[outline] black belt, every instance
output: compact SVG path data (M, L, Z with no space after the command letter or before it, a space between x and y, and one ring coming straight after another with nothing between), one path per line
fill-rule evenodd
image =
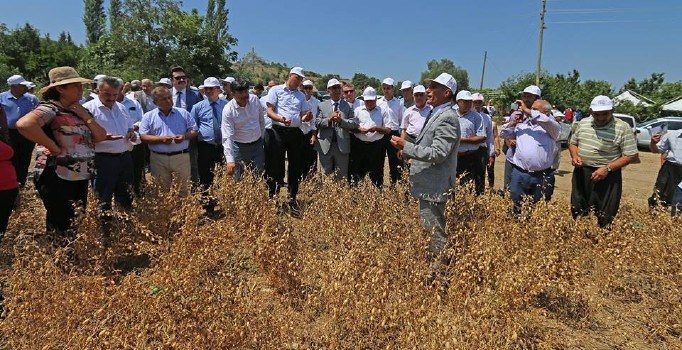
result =
M417 135L408 134L406 135L416 140L416 138L419 136Z
M130 153L129 151L124 151L126 152L116 153L98 152L97 151L96 156L115 157L120 157Z
M553 171L553 169L552 168L548 168L543 170L535 171L529 171L522 168L512 163L513 168L514 168L524 173L531 175L543 175Z
M479 150L469 150L471 151L458 152L458 157L461 157L473 154Z
M172 152L162 152L154 151L152 150L151 152L162 155L171 156L186 153L190 152L189 151L189 149L184 149L184 150Z
M259 139L255 140L256 141L246 143L234 141L235 144L242 145L253 145L258 143L261 139L260 137Z
M218 148L223 146L220 144L216 144L205 141L200 141L198 142L204 144Z

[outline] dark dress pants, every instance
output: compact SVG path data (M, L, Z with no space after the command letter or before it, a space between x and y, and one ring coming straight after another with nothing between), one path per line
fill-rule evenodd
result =
M266 159L269 160L266 165L267 182L269 190L269 194L273 196L278 193L281 186L284 182L285 171L286 173L290 201L295 201L297 195L302 173L302 158L304 138L303 132L298 127L284 127L274 124L268 141L269 153ZM284 163L288 160L288 164Z
M595 183L591 179L592 173L599 168L583 166L574 168L572 182L571 205L572 216L575 220L578 217L588 215L593 209L598 219L598 223L600 227L609 227L618 212L622 191L622 174L620 170L615 170L608 174L606 178Z

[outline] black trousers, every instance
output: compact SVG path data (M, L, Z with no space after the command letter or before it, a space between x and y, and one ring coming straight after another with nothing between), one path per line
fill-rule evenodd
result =
M665 161L659 170L654 187L654 192L648 200L649 205L653 208L659 205L667 207L671 205L674 194L677 189L677 185L682 181L682 165L666 161Z
M383 185L384 165L384 161L386 150L386 145L383 139L372 142L366 142L356 138L351 147L354 159L350 166L350 173L351 181L355 183L361 180L364 176L368 175L373 184L380 189Z
M311 139L313 135L316 131L312 131L304 135L304 142L302 146L302 162L303 160L302 169L302 174L304 178L315 173L317 164L317 152L314 146L310 144Z
M149 155L148 154L149 152L147 144L141 143L142 144L135 145L131 153L133 161L133 191L136 196L142 196L143 192L143 188L145 181L145 168L148 164Z
M94 183L94 189L98 196L100 208L103 210L110 210L112 207L112 199L114 197L119 206L125 209L131 208L132 204L131 190L133 185L134 177L133 162L131 152L125 152L117 154L96 153L94 160L97 173Z
M484 176L485 172L485 166L482 160L481 154L485 152L481 147L476 150L458 157L457 170L457 176L460 177L460 184L463 185L470 182L474 183L475 192L478 196L483 193L485 188Z
M622 191L622 174L620 170L614 170L603 180L596 182L591 181L591 174L599 168L583 166L574 169L572 181L571 206L571 210L574 220L578 217L587 215L593 210L598 219L598 223L600 227L609 227L618 212Z
M198 141L198 165L199 179L203 189L207 188L213 184L214 176L214 168L219 165L224 164L223 145L215 145L202 141Z
M6 231L8 224L10 215L14 209L14 207L18 193L18 188L13 188L15 189L0 190L0 240Z
M15 169L20 187L24 187L28 173L28 169L30 165L32 153L35 146L35 143L25 138L15 129L9 129L10 141L12 147L14 151L14 157L12 158L12 162Z
M284 182L285 170L286 168L287 184L290 200L296 200L302 173L302 169L304 136L300 128L288 127L284 127L277 125L273 125L272 132L269 136L268 145L269 150L266 153L266 171L269 194L273 196L278 193L280 188ZM284 163L288 160L288 164Z
M384 140L389 166L389 172L391 184L395 184L400 177L404 165L401 159L397 157L398 150L391 145L390 142L391 136L400 136L400 131L394 129L390 134L384 135L383 142Z
M48 231L56 233L61 237L74 238L74 233L73 229L75 225L73 221L76 214L74 209L74 205L85 207L87 204L88 184L88 180L69 181L60 178L56 175L54 167L46 167L42 173L35 182L36 188L43 203L46 210L46 227Z
M480 188L485 189L485 184L487 168L487 163L489 155L488 147L479 147L479 154L481 158L481 170L480 174L476 174L475 182L476 184L476 188Z

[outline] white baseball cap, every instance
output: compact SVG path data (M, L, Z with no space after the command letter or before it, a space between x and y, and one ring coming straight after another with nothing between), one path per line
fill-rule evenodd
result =
M420 93L424 93L426 92L426 88L422 85L418 85L414 87L413 92L415 94Z
M403 81L401 85L401 90L405 90L406 89L412 88L414 85L411 81L407 80L405 81Z
M204 89L206 87L203 85L199 85L198 88L200 90Z
M221 86L220 82L217 78L213 77L208 77L210 78L206 78L203 83L203 88L212 87L219 87Z
M457 83L454 77L451 75L447 73L441 73L439 76L434 79L426 79L425 81L428 83L432 81L433 81L447 87L448 88L454 93L456 92L457 88Z
M480 93L473 93L472 96L472 100L475 101L484 101L484 96Z
M301 67L294 67L290 70L290 74L294 74L298 75L303 78L305 78L305 76L303 72L303 68Z
M386 78L382 81L382 85L383 84L394 86L395 84L395 83L394 79L390 78L390 77Z
M590 105L590 109L594 112L604 111L613 109L613 104L612 100L608 97L603 95L598 95L600 96L596 96L591 102Z
M469 101L473 100L473 96L470 91L465 90L461 90L463 91L458 92L456 96L456 100L462 100Z
M227 78L223 79L223 82L225 82L229 84L231 84L231 83L236 81L237 80L233 77L225 77Z
M22 84L27 81L20 75L13 75L7 79L7 84L10 85L22 85Z
M107 76L103 74L99 74L95 76L93 80L96 83L100 81L98 80L102 80L101 79L106 77Z
M20 83L30 89L31 88L37 87L36 86L33 82L27 81L23 81L25 82Z
M327 84L327 88L329 88L337 85L341 85L341 82L338 80L334 78L333 78L329 80Z
M159 84L163 84L167 85L172 86L172 84L169 78L162 78L156 83Z
M372 87L367 87L363 92L363 100L375 100L377 99L377 95L376 90Z
M302 82L302 85L305 86L314 86L314 83L310 80L306 80Z
M541 90L538 86L534 85L530 85L523 90L523 93L529 93L535 95L539 97L541 96Z

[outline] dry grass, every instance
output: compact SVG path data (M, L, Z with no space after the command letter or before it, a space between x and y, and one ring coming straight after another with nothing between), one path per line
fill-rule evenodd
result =
M682 348L682 268L680 221L661 213L650 214L625 202L611 232L599 230L594 219L571 220L566 202L540 203L522 223L510 220L508 200L494 196L475 197L462 190L448 208L451 263L447 272L449 287L425 288L427 235L421 230L415 201L403 186L381 192L365 182L351 191L321 178L306 182L301 189L304 211L302 220L277 213L281 204L268 198L263 183L248 178L237 185L222 175L213 189L227 215L218 221L202 220L197 197L179 200L176 191L161 193L153 189L127 216L119 218L112 246L100 245L97 212L92 204L82 217L78 239L67 249L55 249L43 234L42 207L34 198L25 198L2 245L5 318L0 324L3 340L11 349L109 348L168 349L278 349L413 348L417 349Z

